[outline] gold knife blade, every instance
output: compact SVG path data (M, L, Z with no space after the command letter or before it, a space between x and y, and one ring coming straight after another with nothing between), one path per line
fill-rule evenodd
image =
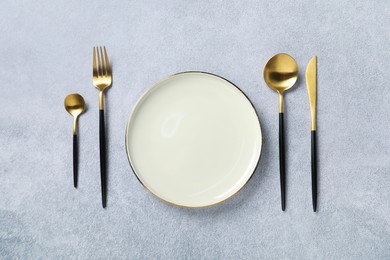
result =
M312 123L312 131L316 131L316 102L317 82L317 56L313 56L311 60L309 62L307 66L306 73L306 82L308 93L310 106Z

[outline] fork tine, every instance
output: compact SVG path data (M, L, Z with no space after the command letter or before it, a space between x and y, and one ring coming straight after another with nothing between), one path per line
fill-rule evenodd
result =
M102 64L100 58L100 56L99 47L96 47L97 51L98 65L98 76L101 77L102 77Z
M104 48L104 52L106 67L107 76L111 77L109 76L111 76L111 71L108 57L105 46L102 48Z
M96 49L94 46L93 51L93 77L98 77L98 71L96 63Z
M107 73L105 66L106 68L103 56L103 50L101 46L99 47L100 49L100 56L101 60L102 64L101 62L102 68L102 76L105 77L106 75L106 71Z

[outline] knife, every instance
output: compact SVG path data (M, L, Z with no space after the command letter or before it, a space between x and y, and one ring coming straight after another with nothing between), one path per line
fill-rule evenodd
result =
M317 208L317 176L316 143L316 103L317 81L317 56L313 56L309 62L307 66L306 73L306 82L308 93L310 106L311 116L311 168L312 190L312 197L313 211L316 212Z

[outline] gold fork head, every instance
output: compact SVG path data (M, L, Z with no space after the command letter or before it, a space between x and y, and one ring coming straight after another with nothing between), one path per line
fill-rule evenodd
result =
M112 77L111 70L108 57L106 50L107 49L103 46L104 47L94 47L93 50L93 83L96 88L101 92L102 92L107 88L111 86L112 81Z

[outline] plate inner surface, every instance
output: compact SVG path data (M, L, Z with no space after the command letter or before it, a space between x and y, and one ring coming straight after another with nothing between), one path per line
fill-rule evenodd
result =
M261 130L258 117L252 105L245 95L231 83L224 79L211 74L198 72L186 72L171 76L159 82L150 88L139 100L130 115L126 130L126 148L130 163L136 176L147 189L162 200L176 205L188 207L201 207L213 205L226 200L240 190L251 177L259 160L262 142Z

